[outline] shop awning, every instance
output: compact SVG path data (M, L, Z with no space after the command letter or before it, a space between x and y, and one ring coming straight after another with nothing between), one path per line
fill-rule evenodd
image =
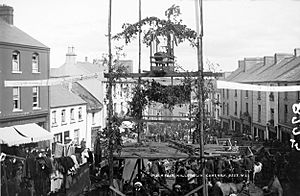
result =
M13 127L3 127L5 128L0 128L0 142L3 144L5 144L10 145L8 146L23 144L32 142L29 140L31 139L21 134Z
M13 127L23 135L30 139L31 142L37 142L46 140L50 140L53 139L53 134L49 132L43 128L38 125L34 123L29 123L31 124L17 125Z

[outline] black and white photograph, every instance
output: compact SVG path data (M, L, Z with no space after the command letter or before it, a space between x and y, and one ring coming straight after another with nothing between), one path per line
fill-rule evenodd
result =
M0 0L0 196L296 196L300 195L300 5L299 0L87 0Z

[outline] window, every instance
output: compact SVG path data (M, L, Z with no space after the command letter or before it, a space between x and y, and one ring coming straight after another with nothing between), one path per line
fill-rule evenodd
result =
M229 116L229 103L227 103L227 116Z
M14 87L13 90L13 110L19 110L21 109L20 102L20 88L18 87Z
M75 129L74 132L74 138L75 144L78 144L79 146L79 129Z
M235 101L235 110L234 114L237 115L237 101Z
M248 103L246 103L246 113L250 113L249 112L248 108L249 110L248 106Z
M246 90L245 95L246 98L248 98L248 90Z
M270 116L271 120L274 120L274 108L271 108L270 111Z
M75 108L71 108L70 113L70 120L73 121L75 120L74 112L75 114L74 109Z
M20 72L20 53L18 51L14 51L12 54L12 72Z
M62 143L62 133L57 133L59 134L54 134L54 142L61 143Z
M272 101L274 101L274 93L272 92L270 92L269 96L269 100Z
M225 105L224 101L222 106L223 110L223 115L225 115Z
M33 103L32 107L33 105L33 108L38 108L39 106L39 87L33 87L32 90Z
M38 73L39 71L39 55L36 53L35 52L32 56L32 72L34 73Z
M78 110L78 120L81 121L82 119L82 107L79 107Z
M61 123L64 124L66 123L66 112L64 108L61 112Z
M262 92L258 91L258 98L256 99L261 100L261 93Z
M234 96L237 97L237 90L235 90L235 92Z
M64 144L66 144L70 142L70 135L69 131L65 131L64 134Z
M225 98L225 89L222 89L222 96L224 100Z
M285 104L284 107L284 122L287 123L287 119L288 109L288 105Z
M284 92L284 99L287 100L288 98L288 92L286 92L288 91ZM287 84L284 84L284 86L287 86Z
M57 124L56 111L52 111L52 125L53 125Z
M227 99L229 99L229 89L226 89L227 93Z
M261 122L261 105L258 105L258 122Z
M217 98L218 104L220 101L220 96L221 95L217 94Z
M92 123L94 126L95 122L95 113L92 113Z

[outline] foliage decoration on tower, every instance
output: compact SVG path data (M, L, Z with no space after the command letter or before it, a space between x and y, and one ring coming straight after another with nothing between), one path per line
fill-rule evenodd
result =
M110 146L114 152L120 153L122 146L122 139L119 126L120 127L122 123L121 119L115 114L116 115L113 115L111 120L112 126L112 130L109 131L107 127L103 128L103 133L100 135L104 138L101 139L107 140L106 145L107 147ZM112 138L111 140L111 144L109 144L107 138Z
M134 38L136 38L140 30L140 26L143 34L143 43L149 47L154 40L158 41L158 37L163 37L167 38L173 34L176 45L186 40L190 42L192 46L196 46L197 32L187 27L186 25L182 24L182 20L177 18L181 15L179 6L173 5L165 11L165 15L168 19L161 19L157 17L147 17L138 22L134 23L135 24L125 23L122 27L123 31L115 35L112 39L119 40L124 39L126 44L130 43Z
M132 100L128 102L129 104L129 108L130 116L138 119L142 119L142 114L144 110L147 105L154 102L163 104L165 108L172 110L174 106L190 102L191 94L192 89L190 79L185 79L187 80L183 80L183 83L179 85L164 85L154 80L150 81L142 81L143 83L141 86L137 85L133 90L133 96Z

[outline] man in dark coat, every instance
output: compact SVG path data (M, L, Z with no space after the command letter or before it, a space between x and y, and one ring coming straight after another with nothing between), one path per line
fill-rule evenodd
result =
M102 160L101 158L102 158L101 140L100 137L101 137L101 133L99 130L97 133L96 141L95 139L94 146L94 151L95 167L98 167L100 164Z

